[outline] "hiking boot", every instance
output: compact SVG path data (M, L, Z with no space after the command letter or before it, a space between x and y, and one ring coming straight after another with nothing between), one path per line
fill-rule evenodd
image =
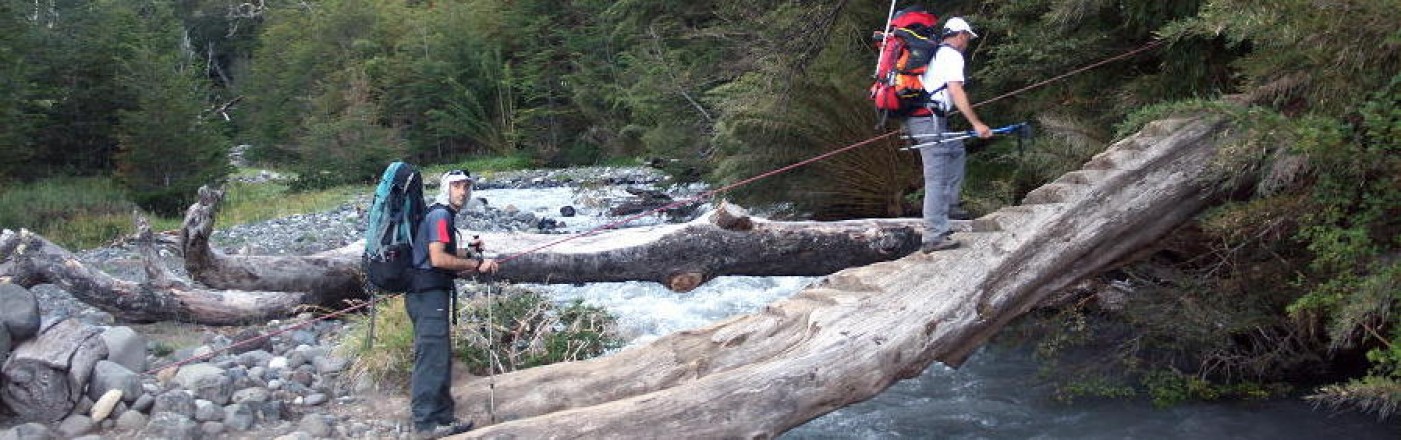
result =
M944 237L937 241L925 243L921 246L921 252L928 253L956 248L960 246L960 243L956 240L946 237Z
M434 427L426 429L416 429L414 439L419 440L427 440L460 434L470 431L473 427L473 422L469 421L465 422L456 422L444 425L438 425Z

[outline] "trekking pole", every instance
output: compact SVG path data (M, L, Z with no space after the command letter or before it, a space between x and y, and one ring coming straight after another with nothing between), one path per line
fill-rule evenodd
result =
M488 337L489 341L488 348L489 372L489 403L488 401L489 424L495 424L495 380L494 380L496 365L495 342L494 333L493 306L494 298L493 291L494 277L490 274L484 274L487 281L486 287L487 305L487 315Z
M873 71L872 77L876 77L879 73L881 59L884 59L884 54L888 46L887 42L891 32L891 24L895 12L897 0L892 0L889 10L886 23L882 32L882 38L876 66Z
M935 140L907 147L900 148L901 151L914 150L938 145L943 143L973 138L978 136L977 132L973 130L968 131L950 132L936 134L918 135L905 135L903 138L920 141L925 139L934 138ZM1026 123L1019 123L993 129L991 130L993 135L1006 135L1014 132L1019 134L1019 138L1030 138L1030 126Z

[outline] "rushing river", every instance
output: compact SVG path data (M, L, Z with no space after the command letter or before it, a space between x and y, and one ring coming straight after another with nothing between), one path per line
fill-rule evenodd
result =
M1182 405L1161 410L1144 401L1084 399L1068 405L1052 399L1052 389L1036 375L1038 366L1028 351L993 345L978 351L958 370L934 363L919 377L898 382L878 396L821 417L785 433L784 439L886 439L890 438L985 439L1401 439L1401 422L1383 423L1365 415L1317 410L1299 399ZM702 326L731 316L755 312L768 303L789 296L816 279L808 277L720 277L688 293L675 293L651 282L597 283L580 286L557 285L539 286L561 301L577 299L606 309L619 317L620 330L633 347L675 331ZM482 191L478 193L495 205L514 204L521 210L546 214L574 201L572 189ZM585 215L570 223L572 230L605 223L604 219Z

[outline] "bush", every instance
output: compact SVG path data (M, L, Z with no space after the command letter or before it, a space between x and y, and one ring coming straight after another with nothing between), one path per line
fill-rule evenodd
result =
M564 305L555 303L540 293L508 285L504 291L496 293L490 302L478 293L476 298L459 303L459 322L452 329L454 355L465 364L470 374L487 375L494 364L497 374L537 366L596 357L622 344L613 331L615 318L598 308L575 301ZM354 359L350 375L393 387L406 387L412 370L413 348L412 325L403 306L403 297L397 296L379 303L372 346L365 347L371 317L364 315L351 318L350 330L337 350ZM471 288L481 290L479 285Z

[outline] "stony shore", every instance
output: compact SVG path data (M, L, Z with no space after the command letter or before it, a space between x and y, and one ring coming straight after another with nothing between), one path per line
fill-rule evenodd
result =
M82 438L87 439L133 439L138 438L207 439L413 438L409 429L406 392L395 385L370 383L347 376L348 360L335 351L347 326L338 320L321 320L309 313L279 321L241 327L216 327L178 323L130 324L117 322L112 315L77 301L59 286L41 285L25 290L12 285L2 293L35 304L44 326L67 318L100 328L114 354L94 368L92 384L78 408L57 423L23 423L10 415L0 431L0 439ZM221 229L214 234L213 243L227 253L303 255L346 246L362 235L367 196L331 210ZM544 188L565 185L664 185L666 177L650 168L585 168L555 171L526 171L494 174L478 182L482 188ZM83 261L122 279L140 280L144 275L134 245L118 243L112 246L77 252ZM466 221L490 231L540 230L540 219L521 215L508 209L491 207L463 213ZM175 273L184 277L179 256L171 249L160 249L162 262ZM270 334L253 345L239 343ZM118 397L107 396L110 390L121 390ZM182 362L200 355L202 361ZM179 368L162 368L180 362Z

